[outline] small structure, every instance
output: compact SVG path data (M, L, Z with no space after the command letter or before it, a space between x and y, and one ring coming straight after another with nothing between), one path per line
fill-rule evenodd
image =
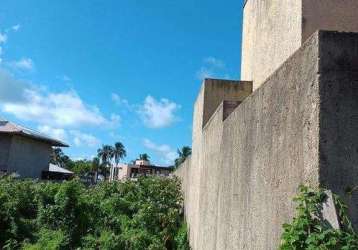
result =
M74 173L73 172L54 164L51 163L50 162L48 171L43 171L42 174L42 179L45 180L56 180L60 181L63 180L67 180L71 179L74 175Z
M173 171L173 168L169 167L157 166L151 164L150 161L142 160L137 160L132 164L120 164L117 166L113 166L111 169L110 176L109 180L112 181L116 180L137 179L138 177L145 176L161 176L165 177L170 175Z
M0 172L3 174L12 174L14 173L21 178L41 178L44 171L49 172L49 164L53 146L60 147L68 147L68 145L58 140L54 139L30 129L18 125L7 121L0 121Z

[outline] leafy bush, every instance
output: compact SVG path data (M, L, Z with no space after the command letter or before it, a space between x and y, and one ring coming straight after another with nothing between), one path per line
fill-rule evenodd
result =
M287 224L283 225L284 231L282 235L281 250L293 250L308 249L313 250L317 249L324 250L336 249L347 250L351 250L358 249L358 236L355 232L347 216L346 210L347 208L341 201L338 196L334 195L334 201L340 217L341 230L333 229L330 224L322 220L321 217L322 205L327 198L327 196L323 189L315 190L301 185L299 195L294 200L298 205L296 209L297 215L293 220L291 224Z
M74 249L157 249L189 249L183 220L182 209L182 198L180 190L180 183L178 179L160 178L153 177L149 178L142 178L137 181L133 181L110 183L104 183L91 187L86 187L79 182L74 180L62 183L38 182L15 180L7 178L0 179L0 249Z
M187 228L187 227L186 223L183 223L177 234L175 238L176 248L176 249L181 250L190 250L189 243Z
M54 231L52 230L44 229L39 232L38 239L36 243L37 244L30 244L26 242L24 243L22 248L25 250L41 250L45 249L48 250L58 250L66 248L69 242L68 243L68 238L66 234L61 230Z

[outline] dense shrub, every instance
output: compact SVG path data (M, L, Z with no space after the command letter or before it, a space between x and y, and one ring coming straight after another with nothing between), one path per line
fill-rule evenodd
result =
M0 248L9 249L109 249L189 249L182 214L182 199L179 179L159 178L142 178L137 181L133 181L110 183L104 183L88 188L75 180L61 183L23 181L10 179L0 179Z
M334 195L334 202L339 215L341 229L339 230L333 229L331 225L322 219L321 213L322 211L322 205L327 198L327 196L323 189L315 190L301 185L299 195L294 200L297 204L297 214L291 224L285 224L280 249L283 250L299 250L303 249L316 250L354 250L358 249L358 236L348 219L346 211L347 207L343 203L338 196Z

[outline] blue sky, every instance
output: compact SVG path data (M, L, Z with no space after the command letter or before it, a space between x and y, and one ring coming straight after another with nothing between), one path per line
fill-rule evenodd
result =
M119 140L127 147L128 155L125 161L135 159L139 153L148 153L154 162L161 165L167 165L176 157L176 148L191 144L191 129L193 104L201 84L201 79L208 77L240 79L240 73L242 14L242 0L228 0L224 2L211 0L184 0L180 1L164 0L143 1L135 0L63 0L59 1L37 0L2 0L0 7L0 111L1 117L40 131L63 140L72 146L64 151L75 159L93 157L101 144L113 144Z

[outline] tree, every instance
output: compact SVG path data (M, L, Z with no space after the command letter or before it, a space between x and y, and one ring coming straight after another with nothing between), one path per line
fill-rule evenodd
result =
M9 178L0 178L0 249L28 250L89 249L102 249L113 250L117 249L130 250L152 249L161 250L167 249L188 250L187 233L182 211L183 197L181 191L179 178L142 177L135 181L104 183L89 187L76 180L67 181L62 183L52 182L43 182L24 180L16 180Z
M114 157L114 149L112 146L108 145L103 145L102 148L98 149L97 154L98 152L98 157L101 161L101 165L102 173L106 179L108 169L107 169L110 165L112 160Z
M52 151L51 158L50 162L53 164L55 164L60 165L62 157L64 156L64 154L61 148L53 148Z
M61 167L70 167L72 161L71 160L66 154L64 154L61 148L55 147L57 148L53 148L52 151L50 162L51 163L57 165Z
M187 158L192 154L192 151L190 147L186 146L185 146L180 150L179 148L177 151L179 157L176 159L175 160L175 167L179 167L180 165L180 164L184 163Z
M100 159L98 157L94 157L92 161L92 172L93 170L95 174L94 175L94 183L97 183L98 179L98 172L100 165Z
M88 160L76 160L78 161L73 161L73 163L71 167L71 171L72 171L78 175L80 176L84 176L91 172L92 170L92 162Z
M118 165L120 160L123 159L126 155L126 151L124 146L121 142L117 142L116 144L115 142L114 151L114 157L116 165Z
M110 161L113 159L114 155L114 148L112 146L108 145L103 145L102 148L98 149L97 154L98 152L98 157L101 161L101 163L108 166L109 164L110 166Z
M145 154L140 154L139 156L139 160L149 161L150 157L148 154L144 153Z

